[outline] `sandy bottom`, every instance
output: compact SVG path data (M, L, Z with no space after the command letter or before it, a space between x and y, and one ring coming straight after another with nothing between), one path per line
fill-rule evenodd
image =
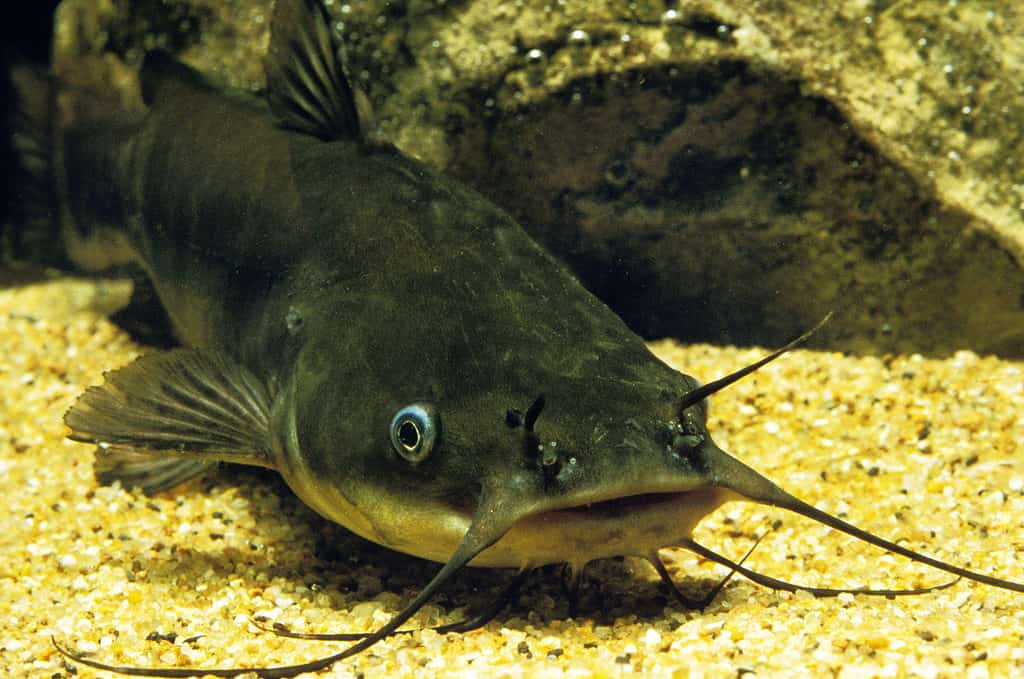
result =
M5 677L68 677L76 672L50 645L51 634L98 659L119 664L207 667L298 663L339 650L346 644L289 640L260 631L249 622L256 615L306 631L360 631L376 628L413 596L438 567L378 548L313 515L271 474L229 468L153 498L93 482L91 449L63 439L62 413L87 386L101 381L102 372L129 362L143 350L91 308L102 307L109 291L67 281L0 290L0 488L7 506L0 520L0 667ZM423 631L390 639L318 676L411 677L586 677L644 673L657 677L818 676L1010 677L1024 671L1024 595L964 581L944 591L894 600L848 595L833 599L774 592L737 577L703 613L679 609L646 563L627 559L591 565L575 619L571 618L556 569L533 575L513 605L482 630L462 635ZM710 427L719 444L799 496L870 531L988 574L1024 578L1024 370L1020 364L962 353L942 362L909 355L877 359L799 350L713 399ZM733 502L702 523L695 538L720 553L739 558L759 535L768 533L747 564L764 573L799 583L840 587L914 587L943 582L947 577L782 511ZM463 576L413 620L418 627L453 621L489 599L510 573L477 569ZM674 365L706 382L762 355L762 350L658 344L654 350ZM724 570L680 550L664 551L679 584L696 592L720 578ZM77 677L107 676L79 665Z

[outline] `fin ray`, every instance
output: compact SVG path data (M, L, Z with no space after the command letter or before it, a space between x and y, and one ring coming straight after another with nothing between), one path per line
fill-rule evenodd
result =
M118 447L98 447L94 467L95 478L102 484L107 485L119 480L124 487L131 489L137 487L149 496L175 486L216 466L216 462L187 459L168 458L164 453L146 453Z
M343 139L358 139L375 142L380 140L365 97L353 84L349 76L343 47L335 32L326 9L316 0L279 1L275 7L271 25L271 42L265 61L268 103L280 126L328 141Z

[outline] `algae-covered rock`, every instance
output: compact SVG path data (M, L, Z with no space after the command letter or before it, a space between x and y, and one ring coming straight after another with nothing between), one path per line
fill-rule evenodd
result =
M815 339L819 344L853 350L947 352L957 347L1024 356L1024 73L1024 11L1007 2L766 1L762 2L536 2L481 0L327 2L345 36L355 77L369 92L385 129L402 150L465 179L507 208L578 271L587 283L644 334L778 344L835 308L837 318ZM136 106L130 75L146 49L163 46L226 85L260 90L271 3L257 1L176 0L124 3L95 0L65 0L58 15L54 67L71 81L120 86L124 102Z

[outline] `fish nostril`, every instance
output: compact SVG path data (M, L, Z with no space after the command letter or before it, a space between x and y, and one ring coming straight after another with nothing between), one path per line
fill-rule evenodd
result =
M562 468L561 462L557 458L550 464L542 464L542 470L545 482L547 485L557 479Z
M510 429L514 429L520 426L523 420L523 415L521 411L511 408L506 412L505 423Z
M692 462L698 455L698 451L705 441L704 437L698 434L680 432L673 436L670 449L671 453L676 459L685 460Z
M546 446L541 443L538 447L542 466L549 467L558 464L558 459L557 442L552 441Z
M545 486L558 479L564 467L562 459L558 449L557 441L552 441L547 444L539 444L537 447L538 459L544 478ZM574 464L575 458L571 458Z

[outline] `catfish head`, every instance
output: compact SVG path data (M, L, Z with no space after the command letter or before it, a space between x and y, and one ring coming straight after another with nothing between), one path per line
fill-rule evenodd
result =
M386 547L445 563L479 516L494 527L496 543L474 558L473 565L523 568L566 562L578 567L593 559L628 554L642 554L686 539L696 522L726 499L725 493L708 485L714 447L706 428L706 403L680 410L679 403L697 382L670 369L642 350L645 367L653 375L652 383L624 382L612 375L587 379L565 374L574 346L557 345L567 354L557 370L541 373L532 351L517 353L498 336L494 347L477 349L440 331L443 348L427 337L405 348L392 337L353 350L373 357L355 362L366 372L357 378L339 375L307 348L279 400L271 431L285 432L274 465L304 501L325 516ZM454 351L461 358L433 361L431 355L451 356ZM495 353L505 353L506 364L494 363Z
M467 319L428 311L442 329L436 339L422 338L417 346L435 349L434 341L443 342L445 351L408 352L414 359L405 372L379 356L364 365L388 365L381 375L402 377L377 384L388 397L365 406L378 411L367 419L365 459L344 464L346 470L360 469L359 484L344 501L360 508L376 532L363 534L383 544L445 564L420 596L426 597L465 564L514 567L524 571L548 563L567 563L577 570L593 559L630 554L649 559L676 592L656 552L679 545L725 565L764 585L787 590L804 589L826 597L846 591L891 596L931 590L840 590L797 586L750 571L693 541L693 527L724 502L736 499L786 508L880 547L961 577L1021 592L1023 584L976 573L932 558L861 530L800 500L718 447L707 430L708 397L804 342L817 327L759 361L705 385L662 364L611 315L583 304L534 324L532 332L523 332L513 313L490 313L491 323L509 323L490 343L457 342L450 324L461 325ZM530 343L531 334L571 337L577 330L599 339L598 343ZM326 487L354 486L322 465L317 472ZM376 634L391 634L425 598L419 598ZM311 430L324 431L324 409L308 423ZM308 498L328 516L348 525L347 518ZM446 355L443 361L430 361L432 355ZM381 341L375 351L395 344ZM335 402L317 394L316 402Z
M275 433L274 464L301 498L325 516L384 546L440 562L446 562L477 517L483 515L505 535L472 562L478 565L524 568L565 561L579 566L598 557L647 552L688 536L693 524L725 498L706 486L700 450L707 437L705 403L680 411L681 400L697 386L695 381L661 363L608 309L598 305L566 273L539 253L530 270L546 274L545 285L571 284L588 303L545 310L541 293L511 270L489 275L486 266L462 262L463 273L472 268L472 294L452 289L456 276L423 275L395 290L394 277L383 283L392 288L364 303L375 311L359 319L334 310L350 302L319 303L309 310L302 331L309 334L274 403L271 431ZM318 308L333 310L320 319Z
M355 300L349 283L327 291L309 310L308 337L279 398L272 430L288 432L274 462L298 495L324 515L385 546L447 564L445 571L472 565L526 568L564 562L577 569L594 559L628 554L656 560L658 549L682 545L704 554L691 535L699 521L727 500L746 500L788 508L885 548L962 576L1002 583L938 562L866 533L799 500L719 448L706 428L707 398L804 341L810 332L760 361L706 385L665 365L604 305L583 289L569 272L527 237L513 220L476 193L410 163L403 193L418 195L409 214L394 216L414 226L416 248L402 249L408 234L391 242L402 272L363 276ZM779 582L740 570L757 581L775 586ZM389 168L405 161L385 156Z

